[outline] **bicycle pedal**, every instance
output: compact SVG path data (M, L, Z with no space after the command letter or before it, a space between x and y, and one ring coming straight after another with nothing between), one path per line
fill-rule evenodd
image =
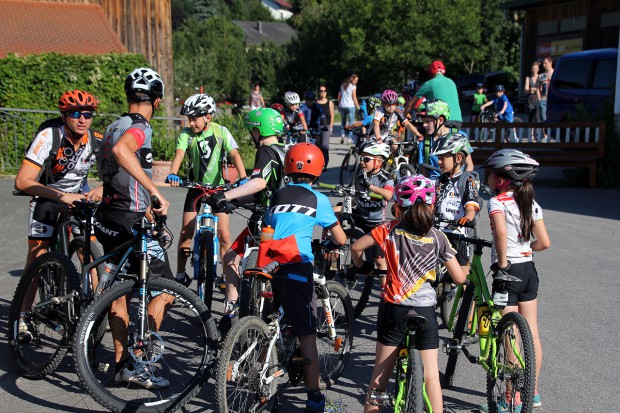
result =
M453 354L457 353L461 350L462 346L460 345L458 340L454 339L450 339L443 345L445 354Z

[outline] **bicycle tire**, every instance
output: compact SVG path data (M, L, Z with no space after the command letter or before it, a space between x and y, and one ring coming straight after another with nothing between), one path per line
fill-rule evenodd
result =
M174 301L165 307L165 312L156 333L150 330L147 338L139 343L139 350L152 361L157 363L162 376L171 378L169 386L155 390L149 390L136 384L116 383L114 371L115 361L114 341L110 333L97 347L93 346L95 325L108 316L110 305L119 298L126 298L129 324L126 330L129 341L129 354L135 354L131 347L131 339L136 336L141 321L139 305L140 287L134 280L123 281L114 285L91 304L84 313L78 326L73 352L78 377L85 390L100 404L111 411L120 412L168 412L182 407L201 390L206 381L217 351L217 331L210 311L197 295L176 281L159 278L148 280L146 296L150 303L162 294L174 295ZM148 317L158 318L157 313Z
M215 278L214 242L214 235L211 231L205 230L200 233L199 273L198 289L205 305L211 310L212 306L213 294Z
M465 334L466 326L469 312L472 304L473 304L474 286L470 285L464 292L458 315L458 319L454 330L453 337L451 341L455 344L460 345ZM460 350L456 350L449 353L445 371L443 387L446 388L452 388Z
M425 405L423 393L424 381L424 371L420 352L411 345L408 350L407 371L406 377L407 383L407 393L404 413L420 413L424 412Z
M448 323L450 315L455 304L456 295L456 291L457 287L452 284L451 280L445 282L441 280L441 284L443 284L442 291L443 299L441 303L440 314L443 323L446 328L449 332L451 331L448 327ZM459 320L458 319L458 315L460 307L462 300L462 295L456 304L457 307L455 321Z
M532 334L527 322L521 314L514 312L503 315L494 331L494 339L496 343L496 361L498 365L497 377L487 373L487 399L490 413L498 413L497 403L501 400L506 400L507 390L513 394L511 400L515 400L515 393L520 391L521 399L521 413L531 413L536 379L535 374L535 355ZM507 352L517 348L522 350L520 355L524 362L523 369L514 370L505 368L513 364L508 358ZM506 339L517 340L520 336L521 346L517 343L506 346ZM503 409L501 411L516 412L516 406L512 403L508 403L507 410ZM516 328L518 333L513 332Z
M335 341L330 338L327 326L327 322L321 301L317 299L317 338L316 336L318 355L320 376L327 389L330 387L338 380L344 370L349 359L353 341L353 325L354 321L353 312L353 308L347 290L339 283L335 281L326 281L326 287L329 293L329 298L332 310L332 317L334 324L337 339Z
M412 176L417 174L415 167L409 164L399 164L397 171L399 180L400 179L407 176Z
M47 252L34 260L26 269L19 282L12 301L9 318L8 344L11 361L16 371L20 376L31 379L40 379L53 372L63 360L71 343L74 329L74 321L73 300L53 304L52 297L64 297L72 291L79 291L79 276L71 260L65 255L58 252ZM28 342L22 342L19 338L19 321L22 304L27 294L31 284L38 277L38 282L32 308L28 312L24 319L33 338Z
M268 325L262 320L252 315L241 319L232 327L221 348L216 367L216 378L215 382L216 398L216 411L223 413L269 411L273 402L277 384L275 379L267 386L261 385L259 374L262 366L260 358L266 355L272 333ZM279 369L277 351L274 347L271 353L268 371L271 373ZM247 356L247 362L243 362L238 367L239 376L233 379L232 372L233 364L241 354ZM248 353L250 344L256 344L255 348Z
M258 298L258 282L255 277L245 277L242 275L244 270L250 268L255 268L257 265L258 253L258 249L253 249L248 256L246 262L245 267L241 269L241 275L239 297L238 303L239 305L239 316L240 318L248 316L256 316L258 311L256 305Z
M339 182L341 186L346 187L351 187L353 184L358 171L359 161L359 155L355 149L351 148L345 156L341 165L341 168L339 172Z

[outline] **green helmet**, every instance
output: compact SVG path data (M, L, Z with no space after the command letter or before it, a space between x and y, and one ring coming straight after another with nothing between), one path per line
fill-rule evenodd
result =
M381 99L373 96L368 99L368 107L370 110L374 110L380 106L381 104Z
M468 137L464 134L460 132L450 132L440 137L437 142L436 148L433 150L432 155L436 155L450 154L455 155L462 151L466 155L471 154L472 150L469 141Z
M443 115L445 119L448 120L450 115L450 110L449 106L445 101L438 99L427 99L422 105L419 111L423 113L424 116L434 117L436 119Z
M253 128L257 128L262 137L275 136L279 136L282 134L284 123L281 114L276 110L269 108L259 108L249 112L245 120L245 124L250 133Z

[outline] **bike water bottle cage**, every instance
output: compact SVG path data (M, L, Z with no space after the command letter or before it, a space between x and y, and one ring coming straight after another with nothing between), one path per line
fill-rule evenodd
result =
M366 400L366 405L380 406L387 405L389 400L389 396L385 390L373 389L369 389Z

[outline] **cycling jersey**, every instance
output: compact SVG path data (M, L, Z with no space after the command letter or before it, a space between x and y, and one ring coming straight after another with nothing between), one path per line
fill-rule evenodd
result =
M329 229L335 226L338 222L328 198L324 195L315 191L307 184L295 184L291 183L277 191L272 198L270 206L264 221L275 229L273 240L283 239L291 235L295 235L302 262L310 263L314 261L311 245L314 225Z
M520 212L511 192L508 192L491 198L488 204L488 211L490 217L495 214L504 214L506 221L507 243L507 259L513 263L520 263L532 260L532 250L530 246L531 242L535 240L533 233L529 242L525 241L521 232L520 225L521 221ZM535 222L543 219L542 209L534 200L532 210L532 217ZM495 243L492 248L492 252L491 259L493 263L497 262L497 256ZM494 234L493 224L491 229Z
M380 127L380 135L382 140L387 140L389 134L393 134L396 138L399 133L399 129L403 127L404 123L407 119L405 115L401 111L397 110L390 114L386 112L383 107L380 107L375 110L374 115L374 120L378 122ZM374 137L374 131L370 128L369 135Z
M283 111L283 118L287 126L289 131L303 131L303 126L300 120L305 118L304 114L299 110L295 110L293 111L287 108Z
M79 193L90 169L95 163L95 152L97 148L92 147L87 132L80 140L77 149L68 137L64 126L57 127L53 126L44 129L38 133L28 148L23 162L27 162L41 169L48 158L52 158L49 170L53 173L51 179L47 175L47 170L42 172L39 182L51 188L68 193ZM60 145L56 154L51 153L53 143L53 129L56 127L60 133ZM94 133L95 138L100 140L100 134Z
M229 153L233 150L238 149L238 145L227 128L214 122L210 122L209 128L198 134L194 133L191 128L183 128L177 140L176 149L186 151L191 160L191 165L189 177L190 180L197 180L203 183L208 184L219 185L224 183L224 179L221 168L223 151Z
M407 220L393 220L377 227L369 233L385 253L387 268L386 284L383 288L382 295L383 301L390 303L411 306L431 306L436 304L436 290L429 284L436 279L437 262L444 263L452 258L456 253L449 243L445 234L434 228L424 235L416 235Z
M365 198L356 193L355 197L356 209L356 213L363 218L366 222L374 224L382 223L385 218L385 208L390 200L370 198ZM382 168L375 174L367 173L367 178L371 185L384 189L394 190L394 182L392 176ZM365 189L359 183L360 178L364 175L363 174L363 170L355 181L355 187L356 191L362 191Z
M267 182L267 186L260 192L255 195L255 202L263 205L267 205L271 196L276 190L280 188L283 178L283 164L285 155L283 149L283 145L279 144L274 144L267 146L259 146L255 158L255 166L249 179L262 178Z
M495 113L499 113L503 108L505 103L507 103L506 109L503 115L500 115L500 118L508 122L512 122L512 118L514 113L514 109L505 94L501 96L497 97L492 100L494 107Z
M312 107L309 106L304 103L301 106L300 110L303 114L306 120L307 125L309 130L310 130L314 133L318 133L323 123L326 116L321 107L315 103Z
M437 199L435 204L437 209L437 213L442 219L449 220L457 220L465 215L465 207L472 206L477 209L480 209L478 198L477 185L472 175L467 179L463 189L463 193L460 193L461 189L458 184L459 179L463 172L461 171L455 175L450 177L443 173L436 182L437 194Z
M152 149L151 145L152 135L152 129L150 124L141 114L134 113L130 114L124 114L110 125L106 131L98 160L99 169L103 183L103 198L102 205L109 209L137 212L145 212L150 204L150 192L137 182L132 176L119 166L112 152L112 148L123 135L127 133L132 135L139 148L135 155L140 165L149 178L152 176Z

